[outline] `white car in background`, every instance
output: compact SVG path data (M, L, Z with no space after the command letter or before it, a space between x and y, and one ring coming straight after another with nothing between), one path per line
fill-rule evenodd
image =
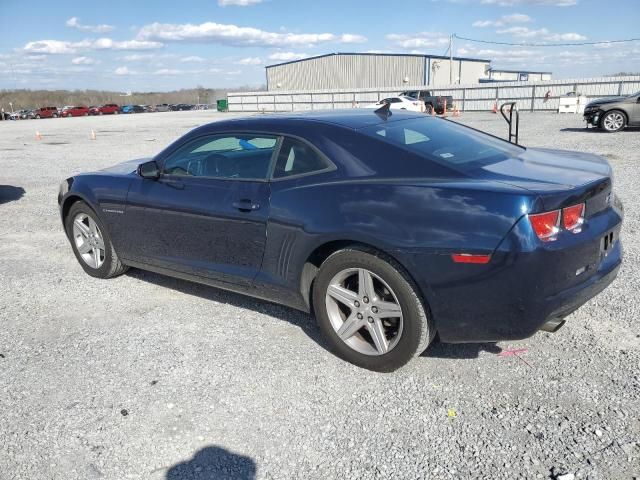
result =
M420 112L424 111L424 103L415 98L406 96L395 96L391 97L385 98L376 103L364 106L364 108L374 108L376 109L382 107L386 103L390 103L390 109L395 110L406 110L411 111Z

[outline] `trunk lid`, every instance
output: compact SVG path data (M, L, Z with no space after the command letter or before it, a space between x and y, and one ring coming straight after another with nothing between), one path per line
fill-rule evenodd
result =
M606 208L611 204L612 196L612 169L606 160L600 156L580 152L545 149L526 149L518 156L480 168L476 175L486 180L492 180L524 189L538 195L542 203L540 210L552 210L586 201L586 215L588 216Z

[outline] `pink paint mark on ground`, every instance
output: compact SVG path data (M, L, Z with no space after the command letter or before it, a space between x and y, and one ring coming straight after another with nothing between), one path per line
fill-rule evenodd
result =
M498 355L498 356L503 357L507 357L514 356L524 363L528 366L532 368L532 366L525 360L520 355L520 354L525 353L529 350L526 348L522 348L520 349L509 349L501 351Z

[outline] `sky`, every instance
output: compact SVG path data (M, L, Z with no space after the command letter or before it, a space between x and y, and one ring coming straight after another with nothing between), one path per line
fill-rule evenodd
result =
M574 43L640 37L640 0L326 0L311 2L300 0L82 0L0 0L0 89L105 89L117 91L163 91L200 86L208 88L265 85L265 66L305 57L336 52L423 53L443 55L448 51L450 33L469 38L519 44L515 46L493 45L455 39L453 45L454 55L491 59L493 68L552 71L554 78L592 77L624 71L640 72L640 42L583 46L529 46L521 44Z

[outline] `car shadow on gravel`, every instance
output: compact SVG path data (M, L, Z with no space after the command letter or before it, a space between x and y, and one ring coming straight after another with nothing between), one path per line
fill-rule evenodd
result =
M219 479L226 478L238 480L255 480L257 468L254 460L249 457L233 453L223 448L216 446L208 446L196 452L192 459L177 464L169 468L166 475L166 480L180 480L191 479L195 480L202 479Z
M502 348L498 346L496 342L476 343L452 344L448 344L435 340L426 351L421 354L421 357L457 359L475 359L479 357L480 352L484 351L493 354L498 354L502 352Z
M9 203L9 202L18 200L25 194L25 190L21 187L14 186L10 185L0 185L0 204Z
M169 288L185 294L196 296L206 300L230 305L235 307L252 310L290 323L298 327L309 337L325 350L330 351L315 321L311 315L298 310L259 299L210 286L158 274L133 268L128 270L126 275L164 288Z

